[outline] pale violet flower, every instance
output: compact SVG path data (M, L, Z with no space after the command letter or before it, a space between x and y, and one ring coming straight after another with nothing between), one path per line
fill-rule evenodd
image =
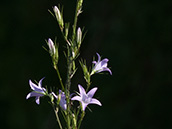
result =
M72 100L76 100L80 102L81 102L82 106L82 110L85 111L85 107L86 109L87 105L92 104L96 104L100 106L101 106L103 105L99 102L100 101L94 98L93 97L97 89L97 87L96 87L92 89L87 93L86 92L84 88L80 85L78 85L79 91L79 93L80 91L79 96L75 96L72 98L70 99Z
M108 71L112 76L112 74L111 70L106 66L108 65L107 62L110 61L106 58L102 60L101 59L100 55L97 53L98 59L98 61L95 61L91 62L95 65L94 66L92 69L91 75L96 74L94 73L99 73L104 71Z
M59 95L57 96L53 91L52 94L57 100L59 96L60 97L60 101L59 104L63 110L66 110L67 109L66 98L65 93L60 90L59 91Z
M55 46L52 40L49 38L48 41L49 52L51 55L55 55L56 51Z
M26 99L30 98L31 97L36 97L35 100L36 98L36 103L39 104L40 104L40 97L44 96L45 94L46 96L46 89L42 87L42 80L45 78L43 78L39 81L38 85L34 84L31 80L29 80L29 84L31 88L33 91L29 93L26 97Z

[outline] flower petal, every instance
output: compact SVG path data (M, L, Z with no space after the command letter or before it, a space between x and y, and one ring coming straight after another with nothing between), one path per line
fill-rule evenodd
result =
M110 61L106 58L102 60L101 63L101 67L107 67L107 62Z
M84 88L79 84L78 83L78 87L80 92L81 99L83 96L86 96L86 93Z
M42 80L46 77L44 77L39 81L38 86L38 87L42 87Z
M34 91L30 92L26 97L26 99L27 99L31 97L35 97L40 96L38 97L45 96L43 94L34 92Z
M35 100L36 98L36 102L39 106L40 102L40 97L36 97Z
M101 62L97 62L99 63L96 63L93 69L95 71L100 71L98 70L102 69Z
M96 61L92 61L93 64L96 64L98 62Z
M65 101L64 97L62 97L60 101L60 105L65 111L67 108L66 99Z
M98 61L96 62L100 62L101 58L99 54L97 53L96 53L98 57Z
M83 111L85 111L86 106L87 108L88 103L81 102Z
M91 99L94 95L97 89L97 87L96 87L92 89L87 93L88 98L89 96Z
M58 99L58 96L53 92L51 92L52 95L57 99Z
M81 102L81 100L82 100L80 96L75 96L70 99L72 100L76 100Z
M29 84L32 90L39 92L42 92L43 91L42 88L39 87L30 80L29 79Z
M90 104L98 104L96 105L102 106L102 105L99 100L98 100L94 98L90 101L89 105Z
M112 75L112 73L110 69L108 68L103 68L102 72L103 71L107 71L111 74L109 75Z

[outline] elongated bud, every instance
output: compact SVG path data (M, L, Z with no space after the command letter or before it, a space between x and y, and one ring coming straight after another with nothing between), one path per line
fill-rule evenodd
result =
M53 44L55 43L49 38L48 41L48 43L47 43L49 47L49 51L50 55L52 58L53 63L54 65L58 63L59 54L58 53L58 46Z
M80 28L78 28L77 33L77 37L78 49L80 47L82 39L82 32Z
M50 38L48 40L49 52L52 57L53 54L54 56L56 52L54 43L53 42Z
M64 27L63 18L61 15L60 11L57 6L54 6L53 10L54 10L56 18L58 22L60 27L63 28Z

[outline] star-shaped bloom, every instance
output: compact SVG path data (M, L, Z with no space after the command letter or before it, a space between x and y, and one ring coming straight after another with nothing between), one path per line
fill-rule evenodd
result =
M111 70L106 66L108 65L107 62L110 61L106 58L102 60L101 59L100 55L97 53L98 59L98 61L95 61L91 62L95 65L94 66L92 70L91 75L96 74L94 73L99 73L103 71L108 71L112 76L112 74Z
M39 81L38 85L34 84L31 80L29 80L29 84L31 88L33 91L29 93L26 97L26 99L30 98L31 97L36 97L35 100L36 98L36 103L39 104L40 104L40 97L44 96L45 94L46 96L46 89L42 87L42 80L45 78L43 78Z
M60 97L60 101L59 104L63 110L66 110L67 109L66 98L65 93L60 90L59 91L59 95L57 96L53 91L52 94L57 100L59 96Z
M80 91L79 96L75 96L72 98L70 99L72 100L76 100L80 102L81 102L82 106L82 110L85 111L85 108L88 106L86 105L92 104L96 104L100 106L102 106L102 105L99 100L98 100L94 98L93 97L97 89L97 87L96 87L92 89L87 93L86 93L84 88L80 85L78 85L79 91L79 93Z

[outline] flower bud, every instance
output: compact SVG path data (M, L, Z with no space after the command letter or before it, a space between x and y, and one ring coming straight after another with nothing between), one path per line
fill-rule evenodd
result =
M50 55L52 58L54 64L57 64L58 62L59 55L58 54L58 47L56 44L55 46L53 42L49 37L48 42L49 43L47 43L49 47L49 51Z
M54 6L53 11L54 9L55 15L56 17L60 27L63 28L64 25L62 16L61 15L60 11L57 6Z
M78 28L77 33L77 39L78 47L79 49L81 44L82 38L82 32L80 28Z
M49 52L51 56L54 55L55 55L56 49L55 51L55 46L52 40L49 38L48 40Z

